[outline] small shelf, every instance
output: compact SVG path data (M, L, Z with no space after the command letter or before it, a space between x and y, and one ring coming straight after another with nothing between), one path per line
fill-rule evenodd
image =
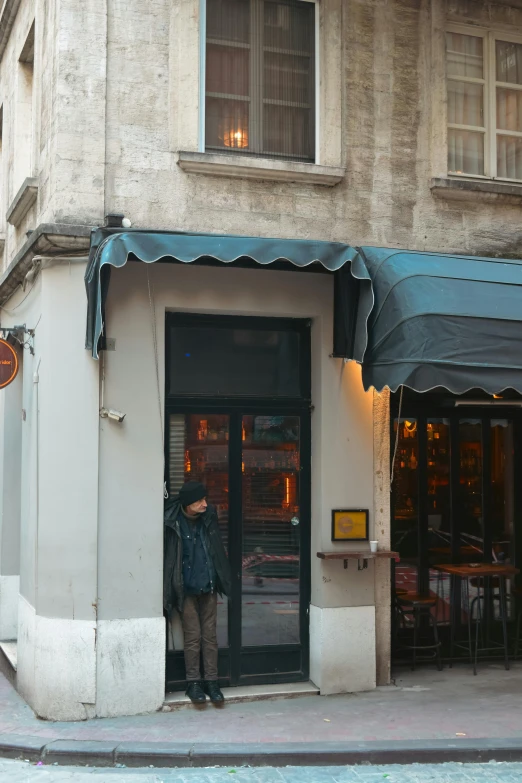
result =
M343 552L339 551L331 552L317 552L317 557L324 560L343 560L345 570L348 566L348 560L358 560L358 570L363 570L367 568L368 560L381 559L393 559L397 562L400 562L400 556L398 552L381 550L376 552L362 551L357 551Z
M341 552L336 551L334 552L317 552L317 557L324 560L337 559L378 559L382 558L387 559L395 559L397 563L400 561L400 556L398 552L390 551L378 551L374 553L369 551L359 551Z

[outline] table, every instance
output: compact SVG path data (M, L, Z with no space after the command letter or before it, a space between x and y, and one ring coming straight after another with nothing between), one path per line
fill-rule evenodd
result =
M499 581L500 614L502 619L503 637L503 644L495 647L482 647L480 651L485 652L500 648L504 649L505 668L509 669L507 630L507 606L505 584L506 577L519 574L521 570L509 564L499 563L481 563L479 564L442 564L431 566L437 571L448 574L461 580L465 580L466 585L468 617L468 648L474 669L474 675L476 673L479 645L479 627L481 620L480 597L481 581L485 589L485 580L496 576ZM450 655L453 659L453 651L455 646L463 646L455 643L456 608L455 593L455 579L453 579L450 594L450 616L451 632ZM478 611L476 625L475 651L473 656L471 628L473 605L477 601ZM479 592L470 605L469 598L469 586L468 579L474 577L478 578L477 588Z

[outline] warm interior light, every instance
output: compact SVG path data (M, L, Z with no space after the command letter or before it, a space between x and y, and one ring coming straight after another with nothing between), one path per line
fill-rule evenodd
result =
M291 481L289 476L284 476L284 496L283 507L287 509L290 505L291 499Z
M493 398L496 399L503 399L502 396L502 395L493 394Z
M229 129L224 133L223 138L224 146L231 148L244 148L248 147L248 130L245 128L238 127Z

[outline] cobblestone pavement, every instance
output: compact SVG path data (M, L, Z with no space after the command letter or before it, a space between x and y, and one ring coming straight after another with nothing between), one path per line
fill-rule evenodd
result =
M72 767L40 766L26 762L0 760L0 781L8 783L105 783L522 783L522 763L504 763L470 764L450 763L438 765L406 765L330 767L241 768L173 769L101 769Z

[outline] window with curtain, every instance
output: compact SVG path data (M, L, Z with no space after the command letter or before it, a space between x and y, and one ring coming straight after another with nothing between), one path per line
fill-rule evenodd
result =
M448 31L446 37L447 69L448 131L448 170L450 174L471 175L510 180L522 180L522 42L503 40L507 36L490 31L477 34L472 30L464 32L461 27Z
M206 30L205 149L314 162L315 143L315 3L295 0L207 0Z

